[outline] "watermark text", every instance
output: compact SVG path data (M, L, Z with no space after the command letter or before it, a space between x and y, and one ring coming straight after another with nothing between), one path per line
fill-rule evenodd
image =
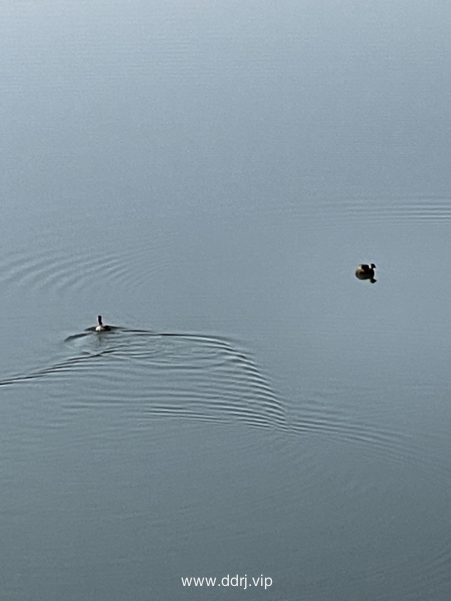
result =
M265 590L272 586L273 582L272 578L262 574L257 577L245 575L241 576L237 574L232 575L228 574L221 578L201 576L203 577L181 577L182 587L233 587L245 590L252 587L258 587Z

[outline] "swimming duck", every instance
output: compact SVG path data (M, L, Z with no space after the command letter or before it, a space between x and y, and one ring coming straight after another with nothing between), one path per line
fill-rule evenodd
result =
M98 315L97 318L98 325L95 327L95 331L98 332L108 331L112 328L110 326L106 325L103 324L101 315Z
M374 278L376 266L373 262L370 265L366 264L361 264L356 268L355 275L358 279L363 280L367 280L369 279L371 283L375 283L377 280Z

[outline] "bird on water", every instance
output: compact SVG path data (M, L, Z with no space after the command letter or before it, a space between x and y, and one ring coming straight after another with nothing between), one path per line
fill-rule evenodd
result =
M355 275L358 279L363 280L370 280L371 283L375 283L377 281L374 276L375 276L376 265L373 263L370 264L361 264L356 268Z
M112 328L110 326L106 325L103 324L102 317L101 315L98 315L97 320L98 324L95 328L95 331L98 332L108 331Z

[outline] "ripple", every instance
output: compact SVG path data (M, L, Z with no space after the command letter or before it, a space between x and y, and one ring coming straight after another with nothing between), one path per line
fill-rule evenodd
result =
M333 587L341 599L349 596L350 588L354 593L371 589L375 599L398 598L415 600L429 597L432 585L436 591L449 590L450 578L448 567L451 559L448 516L450 468L449 463L449 410L446 400L431 407L430 398L437 398L437 391L428 386L385 386L380 383L374 388L367 384L353 384L352 388L335 383L329 388L310 390L303 402L287 409L291 435L299 440L309 437L310 443L304 447L316 450L309 455L307 477L326 496L332 482L336 480L345 508L337 520L338 528L342 528L356 550L356 561L320 582L306 583L306 594L325 596ZM359 564L357 552L360 547L364 550L370 540L374 546L374 555L371 565ZM345 543L339 533L336 539L337 551ZM372 512L361 516L360 509L368 504ZM444 422L443 428L437 430L436 420ZM434 490L434 504L430 499L430 490ZM359 539L359 531L365 534Z
M341 199L340 203L340 209L339 214L347 218L354 218L358 219L363 218L379 221L399 221L403 222L408 221L446 221L451 219L451 198L433 197L404 197L382 198L356 198Z
M351 196L341 197L311 193L302 197L275 203L268 204L263 207L250 205L234 207L235 211L246 214L254 215L258 207L258 215L269 216L273 219L284 218L288 217L297 221L320 221L322 225L336 227L336 223L354 221L363 223L369 221L373 222L392 223L449 221L451 217L451 198L445 197L423 196L398 196L377 197Z
M312 393L311 399L305 401L302 406L302 418L299 414L300 407L289 421L291 432L296 435L317 436L353 447L362 455L367 457L378 458L403 466L414 465L422 469L423 478L436 483L438 478L446 482L451 475L446 450L446 444L443 442L444 452L440 449L440 443L446 439L446 431L438 433L435 428L433 440L429 433L423 415L424 408L432 393L429 388L407 385L398 391L388 390L384 394L381 388L375 390L369 386L354 386L353 390L337 389ZM397 394L411 398L410 418L412 422L409 429L406 415L399 413L391 401ZM355 398L361 395L361 411L356 410ZM347 398L355 400L347 402ZM415 403L418 407L414 412Z
M188 333L162 333L118 327L113 330L99 335L90 330L67 337L61 350L66 356L48 366L0 379L0 387L45 378L49 384L54 381L67 392L64 403L68 411L74 412L119 407L125 417L135 419L166 417L207 421L229 421L238 420L252 426L265 427L285 427L284 411L271 386L249 355L235 343L224 338Z
M93 256L80 250L73 254L57 253L54 249L46 250L36 254L29 251L21 251L4 258L1 264L1 284L7 286L15 286L26 289L28 293L41 290L46 290L59 295L64 292L69 292L94 284L101 273L103 280L109 281L120 280L126 272L126 257L109 253L104 256Z
M140 286L140 280L144 271L149 278L153 273L164 271L167 253L158 247L168 242L155 236L150 244L148 240L137 240L133 246L122 245L119 250L107 244L103 248L102 252L98 252L98 247L92 248L77 245L73 242L67 244L42 247L36 244L2 254L0 258L0 282L2 286L15 287L26 292L29 297L34 292L44 291L50 297L72 296L100 284L105 287L114 286L114 290L125 289L130 293ZM160 257L160 261L150 261L148 257Z

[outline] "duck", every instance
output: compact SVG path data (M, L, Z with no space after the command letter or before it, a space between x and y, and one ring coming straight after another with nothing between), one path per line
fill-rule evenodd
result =
M97 318L98 325L95 327L95 331L98 332L108 331L112 328L110 326L106 325L103 324L101 315L98 315Z
M370 280L371 283L375 283L377 280L374 278L376 266L373 262L370 264L361 264L356 268L355 275L358 279L363 280Z

